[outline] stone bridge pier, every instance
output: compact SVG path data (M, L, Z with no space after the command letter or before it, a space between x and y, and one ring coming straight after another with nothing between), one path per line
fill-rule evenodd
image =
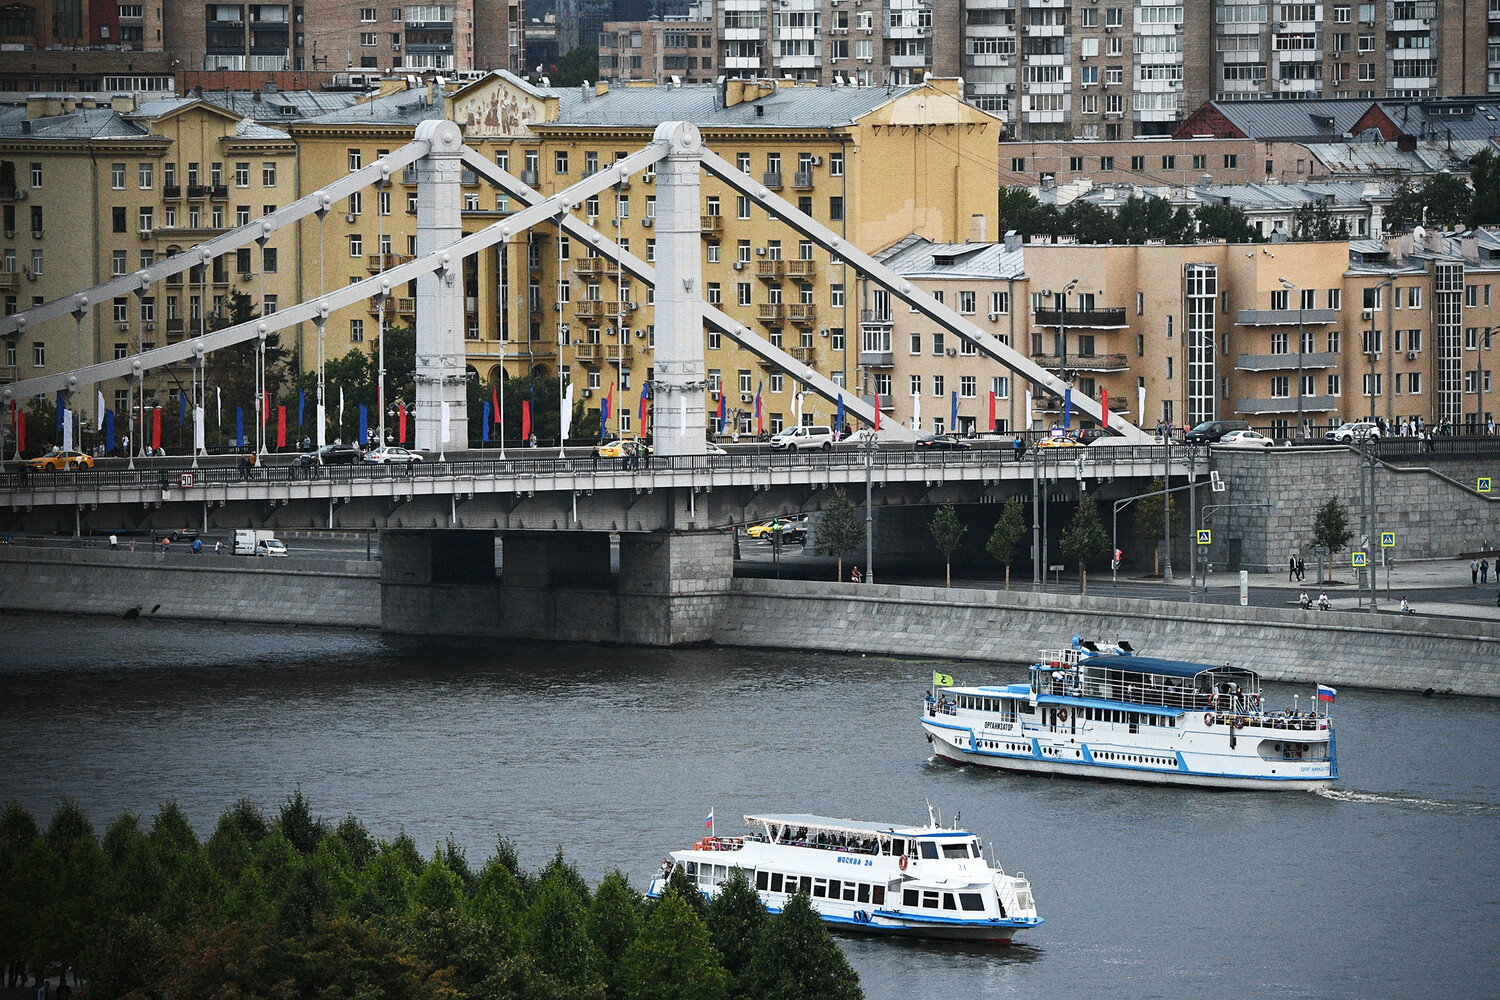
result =
M730 587L733 570L733 536L724 530L670 530L626 532L532 530L504 531L435 528L382 530L381 627L389 632L604 642L666 646L709 642L719 603Z

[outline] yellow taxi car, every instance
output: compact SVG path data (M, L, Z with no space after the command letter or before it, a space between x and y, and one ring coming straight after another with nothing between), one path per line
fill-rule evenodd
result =
M784 541L795 542L805 538L807 529L805 521L773 520L749 526L746 530L746 534L752 539L770 539L779 526Z
M637 439L621 440L617 439L600 445L596 447L596 453L599 457L613 459L622 457L626 452L626 448L644 447L644 454L653 454L654 452L650 445L643 444Z
M45 453L26 461L26 465L32 469L52 471L68 471L80 469L91 469L94 465L94 459L87 454L71 450L66 451L57 446Z
M1084 443L1075 435L1070 435L1056 438L1050 437L1041 439L1036 442L1035 446L1041 448L1078 448L1085 447Z

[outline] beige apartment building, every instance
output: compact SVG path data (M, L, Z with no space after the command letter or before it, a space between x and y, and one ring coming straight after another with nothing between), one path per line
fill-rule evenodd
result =
M713 20L652 19L647 21L605 21L599 40L599 79L611 83L645 81L661 85L680 83L712 83L718 70Z

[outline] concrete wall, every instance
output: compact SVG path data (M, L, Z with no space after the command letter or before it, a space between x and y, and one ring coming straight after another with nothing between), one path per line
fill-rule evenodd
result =
M266 558L117 551L0 546L0 610L121 615L133 608L162 617L350 627L379 627L381 617L380 562L306 558Z
M1500 696L1500 623L1375 617L1348 612L1311 613L1298 610L1192 605L1155 601L877 585L860 586L814 582L736 579L721 604L712 640L729 645L1021 662L1033 662L1041 649L1066 645L1074 634L1091 638L1128 639L1143 653L1212 663L1231 662L1259 671L1266 679L1491 696Z

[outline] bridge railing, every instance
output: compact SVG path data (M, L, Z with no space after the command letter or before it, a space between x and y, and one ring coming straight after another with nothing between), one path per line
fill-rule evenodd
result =
M1160 468L1167 457L1161 446L1120 445L1103 448L1038 449L1018 457L1005 448L950 450L877 449L868 456L863 448L842 447L823 452L743 452L697 456L645 457L633 461L587 454L538 456L527 449L512 450L503 461L498 456L444 461L425 461L411 465L365 463L304 467L272 457L265 464L245 470L222 466L190 467L187 460L135 470L99 469L69 472L18 471L14 466L0 477L0 490L48 493L55 490L174 489L183 485L183 475L191 475L191 486L280 483L312 481L393 483L415 480L511 479L540 481L626 472L635 477L673 477L684 474L791 472L801 470L855 473L863 470L868 459L876 480L896 473L906 479L914 469L941 477L947 471L973 474L975 470L1020 470L1005 478L1030 476L1033 465L1046 478L1074 478L1081 460L1085 477L1112 474L1113 467L1128 465L1141 475ZM1180 472L1185 457L1181 446L1170 450L1174 472Z

